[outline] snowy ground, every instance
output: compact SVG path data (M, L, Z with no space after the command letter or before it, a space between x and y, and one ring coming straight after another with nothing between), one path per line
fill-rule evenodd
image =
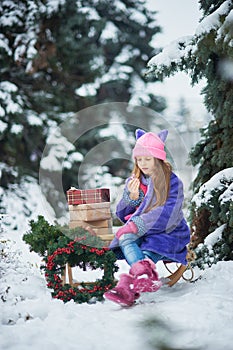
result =
M50 290L46 286L45 280L39 268L40 259L35 253L29 253L28 248L21 239L17 231L2 233L0 247L2 259L0 261L1 272L0 301L1 308L0 321L0 342L2 350L42 350L55 350L59 349L76 350L100 350L104 349L117 350L122 347L126 350L152 349L149 342L156 344L153 349L159 349L159 343L165 341L177 349L194 349L228 350L232 349L233 330L233 281L232 276L233 262L221 262L211 268L204 271L196 271L196 278L201 274L202 278L194 283L189 283L181 281L171 288L163 286L157 293L144 295L136 306L126 309L108 301L100 302L91 305L86 304L65 303L51 298ZM150 328L145 328L144 323L152 318L155 323L150 323ZM120 264L120 272L127 271L127 264ZM9 237L10 241L4 242L3 237ZM161 264L159 268L160 274L164 273ZM164 322L164 326L157 323Z
M29 252L29 247L23 242L21 237L28 229L28 220L25 219L26 215L32 219L43 213L43 205L39 206L39 189L37 184L27 183L27 188L16 189L5 195L4 204L6 212L12 215L4 218L3 230L0 234L0 350L106 350L120 350L163 349L160 345L164 342L173 349L231 350L233 341L233 281L232 276L233 262L221 262L204 271L195 270L195 277L202 277L194 283L189 283L182 280L171 288L165 286L155 293L151 293L143 296L137 305L127 309L107 301L90 304L76 304L72 301L65 304L61 301L53 299L40 269L41 259L37 254ZM121 263L119 273L125 272L129 269L125 263ZM158 264L159 275L164 276L164 269ZM30 194L25 202L25 190ZM149 343L155 344L152 348ZM145 321L149 326L145 327Z

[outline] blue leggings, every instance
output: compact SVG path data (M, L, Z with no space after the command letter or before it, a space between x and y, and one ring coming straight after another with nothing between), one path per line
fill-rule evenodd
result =
M131 265L140 260L142 260L146 258L147 257L151 259L155 263L156 263L160 260L166 259L165 258L165 256L160 255L160 254L145 250L141 250L140 245L140 244L143 240L140 238L134 239L138 236L135 236L135 234L128 233L130 234L125 234L120 237L119 242L120 247L123 254L125 258L129 265Z

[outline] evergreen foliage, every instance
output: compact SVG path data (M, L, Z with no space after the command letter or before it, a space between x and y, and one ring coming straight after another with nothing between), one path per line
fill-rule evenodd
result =
M193 197L192 204L192 211L195 213L193 223L195 227L195 235L192 237L194 245L204 242L204 244L200 244L196 250L196 259L194 263L198 265L201 268L207 265L210 266L220 260L221 261L233 260L233 203L232 199L233 193L233 168L228 168L214 175L209 181L202 185L198 193ZM208 218L207 222L204 218Z
M61 231L60 231L59 227L54 226L49 224L44 218L43 216L38 216L38 220L37 221L31 220L29 224L30 224L30 228L31 228L29 232L23 235L23 240L30 246L30 250L35 252L44 257L45 257L47 253L48 247L54 243L56 243L61 235Z
M82 228L78 227L74 229L70 229L67 227L62 227L58 225L51 225L47 222L43 216L38 216L37 221L33 220L30 221L30 231L23 235L23 240L30 246L30 250L35 252L45 258L55 250L60 247L63 247L69 243L73 239L79 239L81 236L81 241L80 239L78 243L87 244L94 247L104 247L104 242L100 238L92 234L86 230Z
M98 103L113 101L122 101L129 102L133 95L136 82L146 85L143 70L147 61L154 51L150 44L152 37L161 30L156 24L154 13L150 12L140 0L136 1L120 0L121 1L68 0L62 1L20 0L16 2L12 0L2 0L0 6L1 29L0 40L0 70L1 74L0 91L0 144L1 172L0 185L6 188L11 183L19 182L27 174L37 179L41 156L51 131L71 114ZM65 190L74 184L75 175L81 161L71 155L76 152L75 148L69 151L69 169L65 173ZM144 91L145 98L142 97L140 103L159 111L165 107L164 101ZM80 152L84 154L97 143L96 137L88 140L84 137L78 141ZM109 123L109 115L102 119Z
M207 109L212 116L212 119L206 127L201 130L202 135L201 139L196 145L190 154L193 165L198 165L198 172L193 184L194 193L197 193L202 185L222 170L232 166L233 162L233 86L232 82L233 62L233 48L232 43L233 37L232 26L233 26L231 13L233 9L233 4L231 0L219 1L199 1L203 16L194 36L191 36L179 39L161 53L154 57L149 63L149 67L147 73L148 78L152 80L156 78L162 79L173 74L179 70L187 72L191 76L192 85L204 78L206 82L205 86L202 92L204 96L204 102ZM194 206L191 212L194 233L196 236L202 232L197 241L198 242L211 232L208 230L217 223L221 221L221 210L217 211L213 213L212 207L209 205L201 211L196 211ZM226 226L224 230L223 237L227 237L232 230L229 223L230 215L226 215L225 220ZM216 197L215 201L218 202L218 190L214 195ZM227 254L220 259L229 258L230 254L226 253ZM172 51L175 55L167 55ZM205 228L202 227L205 222ZM198 226L202 221L202 225Z

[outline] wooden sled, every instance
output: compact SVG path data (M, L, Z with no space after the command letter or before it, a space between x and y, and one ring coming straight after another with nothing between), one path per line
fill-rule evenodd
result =
M83 282L78 282L73 280L73 278L72 267L68 264L66 264L64 268L62 277L61 277L63 285L67 283L71 285L73 287L77 287L81 286ZM94 284L94 282L85 282L85 285L90 286ZM67 276L68 278L68 283L67 280Z
M194 277L194 273L192 267L189 265L191 264L185 265L180 264L180 266L177 265L177 269L173 272L169 269L168 264L169 266L170 262L163 262L166 269L169 271L170 275L166 276L165 279L169 280L166 282L165 283L169 286L171 287L176 283L182 278L186 281L190 282L192 281ZM185 274L185 273L188 269L191 275L190 277L186 277Z
M164 283L166 284L170 287L171 287L178 282L181 278L188 282L192 281L194 277L194 272L190 264L186 265L179 264L181 265L179 267L177 263L177 268L176 270L172 272L169 267L168 265L172 263L170 262L163 262L165 267L169 272L170 273L169 275L165 277L166 282ZM72 286L78 286L82 283L80 282L74 282L73 279L72 269L70 265L66 263L62 277L63 285L67 283L67 276L68 278L68 283ZM189 278L185 276L185 272L191 273L190 274ZM93 282L85 282L85 284L90 284Z
M172 263L164 260L163 263L165 267L170 274L169 275L165 277L168 281L167 280L166 284L171 287L181 279L181 278L188 282L190 282L193 280L194 276L194 272L192 267L191 266L191 260L192 262L195 258L195 255L193 251L188 247L188 251L186 259L187 259L188 263L187 265L180 264L176 263L176 270L172 272L168 265ZM187 272L187 270L190 275L189 277L184 273Z
M72 286L73 286L73 282L72 269L70 265L68 264L67 263L64 267L64 269L61 277L62 281L62 285L65 285L67 280L67 274L68 276L68 283Z
M188 282L192 281L194 277L194 272L192 267L191 266L191 261L193 261L195 257L193 252L188 248L188 252L187 257L188 264L186 265L176 263L176 269L177 270L173 271L169 268L169 265L173 263L169 261L163 261L163 263L165 267L169 273L169 275L165 277L166 282L164 283L166 284L170 287L171 287L178 282L181 278ZM72 286L79 286L81 283L73 281L72 269L70 265L66 263L62 277L63 285L67 283L66 281L68 276L68 283ZM85 282L85 284L92 284L92 282Z

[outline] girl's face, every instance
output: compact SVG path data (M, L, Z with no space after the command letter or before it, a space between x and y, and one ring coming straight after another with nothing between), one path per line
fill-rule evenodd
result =
M140 170L146 175L151 176L155 171L156 170L155 161L154 157L144 156L138 156L140 157L136 157L137 164Z

